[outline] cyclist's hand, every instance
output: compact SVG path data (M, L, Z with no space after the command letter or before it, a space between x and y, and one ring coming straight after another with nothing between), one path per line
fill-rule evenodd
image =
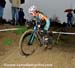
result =
M38 25L38 28L40 28L40 25Z

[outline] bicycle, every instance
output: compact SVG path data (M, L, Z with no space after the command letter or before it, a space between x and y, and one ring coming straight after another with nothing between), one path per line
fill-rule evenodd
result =
M40 46L45 46L45 48L44 49L47 48L47 46L51 45L52 46L53 45L53 39L52 36L50 35L51 33L50 31L48 31L48 38L45 39L44 32L43 30L40 30L40 24L37 21L35 21L35 25L34 25L33 29L29 29L22 34L21 38L20 38L20 40L19 40L19 50L20 50L20 52L22 55L25 55L28 56L34 53L38 47L39 44ZM37 43L37 44L36 43ZM35 44L36 44L36 45ZM46 45L46 46L45 45Z

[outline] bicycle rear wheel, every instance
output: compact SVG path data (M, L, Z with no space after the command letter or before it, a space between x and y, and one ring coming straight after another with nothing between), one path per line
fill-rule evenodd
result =
M19 44L19 49L21 54L24 55L28 56L34 53L39 44L38 45L37 37L35 35L34 40L34 41L32 45L29 45L28 43L31 35L33 31L34 30L29 30L25 32L24 32L20 39Z

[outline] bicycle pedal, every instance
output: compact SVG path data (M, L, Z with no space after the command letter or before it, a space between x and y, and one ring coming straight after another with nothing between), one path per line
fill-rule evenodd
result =
M49 46L46 48L51 49L52 49L52 46Z
M28 45L32 45L32 43L28 43Z
M44 44L40 44L40 47L44 46L42 45Z
M48 47L46 46L48 45L44 45L44 48Z

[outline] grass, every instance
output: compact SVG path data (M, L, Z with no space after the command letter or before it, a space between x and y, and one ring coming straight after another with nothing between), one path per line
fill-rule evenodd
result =
M3 45L11 45L13 42L13 40L11 39L6 39L3 41Z
M24 33L27 29L25 26L18 26L15 28L22 28L13 32L16 33L18 35L20 35Z

